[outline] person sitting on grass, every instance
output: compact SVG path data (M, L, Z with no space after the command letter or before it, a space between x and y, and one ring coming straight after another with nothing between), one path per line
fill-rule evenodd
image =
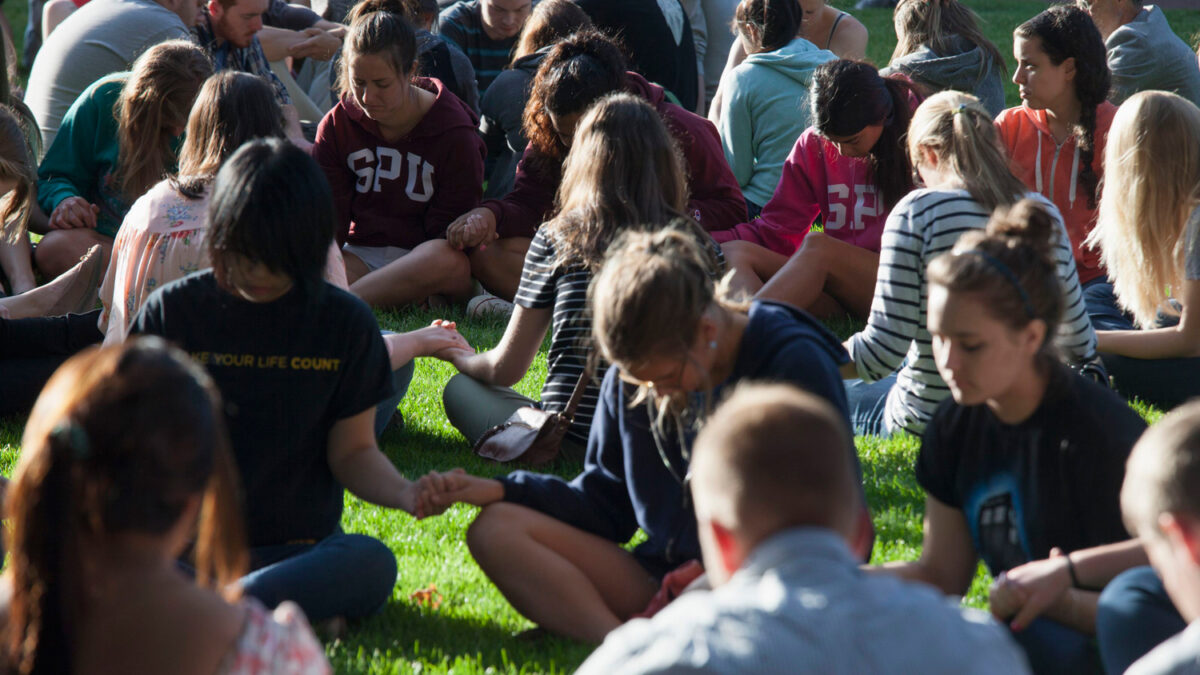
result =
M1036 673L1098 672L1099 662L1094 639L1098 590L1120 571L1146 562L1140 542L1129 540L1120 519L1119 491L1128 452L1147 425L1122 399L1090 379L1075 374L1059 363L1051 341L1062 315L1063 297L1052 249L1060 231L1054 218L1035 200L1022 200L1009 210L998 210L985 230L962 234L951 251L931 261L928 270L928 325L936 365L954 397L943 402L924 431L915 476L926 493L924 539L919 560L869 568L934 585L950 595L964 595L976 574L980 557L996 580L990 592L990 612L1009 626Z
M1126 315L1118 308L1111 283L1101 262L1101 251L1084 243L1095 223L1104 167L1103 160L1106 138L1117 107L1106 101L1111 83L1102 38L1085 12L1073 6L1055 5L1015 28L1013 50L1018 65L1011 81L1018 85L1022 105L1002 112L995 121L1014 172L1027 186L1052 200L1062 215L1071 239L1089 316L1097 330L1131 328Z
M1122 512L1129 531L1143 542L1152 566L1162 578L1170 598L1188 623L1184 631L1161 644L1124 671L1130 675L1162 675L1193 672L1200 661L1200 571L1200 422L1200 402L1190 402L1173 411L1151 427L1138 441L1129 457L1121 493Z
M1182 97L1164 92L1141 92L1128 99L1114 116L1104 161L1121 169L1108 174L1096 226L1086 242L1100 249L1121 309L1130 312L1136 322L1123 329L1098 331L1099 345L1117 390L1126 396L1168 409L1200 393L1200 323L1195 314L1200 306L1200 148L1194 143L1180 143L1180 138L1200 139L1200 109Z
M842 60L824 63L814 70L811 98L813 126L800 135L784 165L778 186L758 219L713 233L735 272L731 282L733 289L792 304L822 317L848 313L866 317L875 283L881 234L889 210L913 188L912 170L903 139L917 101L911 82L901 76L882 78L871 64ZM820 232L810 232L819 217L824 229Z
M962 608L927 586L861 573L850 548L856 530L860 493L851 456L855 449L840 412L823 399L788 385L742 384L715 412L697 438L691 464L691 488L708 582L715 590L687 592L652 619L636 619L613 631L580 668L579 675L674 673L783 673L796 671L862 673L901 672L1015 675L1028 671L1024 657L1003 630L978 610ZM897 647L921 643L936 638L938 649L920 650Z
M565 410L578 381L589 365L591 323L587 310L587 289L611 244L626 229L658 229L685 217L687 190L682 161L674 141L656 111L644 100L629 93L609 94L593 105L581 120L565 165L557 199L561 213L537 230L529 249L513 313L499 345L479 354L469 347L441 351L438 356L449 361L461 372L448 382L442 397L448 419L473 444L490 428L505 421L518 407L538 404L508 388L526 374L549 328L553 326L541 406L556 413ZM584 391L563 444L566 455L582 459L606 364L600 363ZM715 245L703 230L689 221L697 241Z
M611 365L602 382L582 473L572 480L520 470L499 479L476 478L455 470L431 478L430 504L437 510L458 501L484 507L467 532L467 543L477 563L518 611L548 631L597 644L613 629L648 607L664 576L686 564L693 570L700 555L695 521L686 487L691 442L711 403L739 381L767 379L794 383L831 402L846 425L845 397L836 366L846 356L834 337L814 319L790 306L764 302L742 307L725 301L713 282L716 258L691 232L669 229L657 232L630 232L616 245L589 289L593 336L600 354ZM855 556L862 557L870 550L871 520L860 497L852 538ZM647 539L630 552L621 546L641 528Z
M722 108L716 122L725 154L746 200L750 219L756 218L775 192L786 159L797 138L810 126L809 90L814 70L818 65L837 58L831 51L819 49L808 40L794 36L803 18L797 0L743 0L737 7L734 24L742 42L750 53L745 62L724 75Z
M186 139L180 152L179 176L159 182L133 204L114 242L112 258L99 295L103 309L98 324L107 345L123 341L139 309L154 290L188 274L211 267L207 245L207 213L211 183L222 163L247 140L270 137L284 138L283 115L268 84L259 77L236 71L227 71L211 77L201 89L188 120Z
M358 16L349 28L341 65L341 100L321 121L313 151L333 190L338 217L337 241L342 244L350 291L372 306L390 307L425 302L431 295L466 300L473 289L467 256L446 241L447 225L461 212L477 202L482 194L484 145L477 132L475 114L437 80L416 77L416 39L411 25L400 15L380 10Z
M155 338L142 338L116 347L89 350L69 360L48 383L25 427L20 458L5 497L7 566L0 582L0 663L10 673L177 673L181 675L330 674L322 648L294 603L283 603L271 613L253 598L240 598L236 581L246 563L242 522L237 503L238 478L231 458L218 395L212 381L187 354ZM178 562L184 555L195 579L189 579Z
M396 578L396 559L386 545L371 536L343 533L340 524L346 488L365 501L421 516L420 486L401 475L376 445L377 404L394 395L392 368L373 313L363 302L321 280L337 216L332 196L319 166L302 150L278 138L247 142L225 162L214 180L209 208L208 245L213 267L163 287L149 297L134 322L132 332L161 335L187 350L206 366L224 396L234 455L241 475L252 571L240 581L245 593L272 607L287 599L297 602L313 622L361 617L378 610L390 598ZM466 343L451 329L433 327L394 337L393 362Z
M37 267L46 275L55 276L71 268L91 246L102 245L105 268L117 230L133 202L175 168L176 151L192 105L204 80L212 74L212 67L205 53L190 42L177 40L159 44L142 54L129 73L118 73L100 79L85 90L68 111L39 168L37 198L40 208L49 215L49 229L34 251Z
M1006 68L1000 51L981 31L975 14L958 0L900 0L894 11L894 24L897 43L884 74L902 73L932 93L947 90L956 90L975 95L993 118L1005 109L1004 79Z
M595 101L606 94L623 91L642 97L658 111L679 146L685 161L689 198L687 214L707 230L728 227L746 218L746 205L722 152L716 128L708 121L668 101L662 88L627 70L625 59L613 40L594 30L583 30L555 45L540 66L525 111L525 130L530 143L518 166L513 190L501 200L490 200L456 218L446 233L451 245L469 252L472 273L490 293L508 301L515 296L527 250L538 227L555 214L554 198L562 177L562 163L569 150L578 121Z
M928 287L925 268L932 259L950 249L963 233L984 228L996 207L1009 207L1024 196L1041 204L1054 221L1058 235L1053 247L1059 280L1064 293L1063 318L1054 341L1072 363L1082 365L1097 362L1096 335L1086 314L1069 239L1056 206L1038 193L1030 191L1010 172L989 113L974 96L950 91L934 94L917 108L907 135L908 154L925 187L911 192L897 204L888 217L883 234L878 278L867 326L844 343L854 363L853 374L864 379L846 382L852 420L859 433L885 435L901 430L920 435L940 403L950 396L950 390L936 369L930 333L926 330Z
M1112 89L1109 100L1118 106L1138 91L1157 90L1174 92L1200 107L1200 68L1193 50L1170 26L1162 8L1141 0L1078 0L1077 4L1089 14L1104 40L1108 63L1112 76Z

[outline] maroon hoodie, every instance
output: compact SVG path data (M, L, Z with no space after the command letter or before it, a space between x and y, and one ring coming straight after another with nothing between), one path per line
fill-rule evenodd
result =
M478 121L474 113L435 78L415 78L413 83L437 95L432 107L408 134L392 143L384 139L377 123L369 118L349 96L344 96L320 123L312 153L330 182L338 215L337 241L372 247L393 246L411 249L422 242L444 236L449 222L476 205L482 194L485 147L476 130Z
M726 229L747 220L747 208L738 184L725 158L717 130L710 121L667 101L662 87L651 83L636 73L628 72L625 91L642 97L658 110L668 129L679 145L685 160L690 198L687 209L707 231ZM532 237L535 231L551 214L555 194L561 180L561 163L551 171L539 168L544 164L529 159L539 154L530 144L518 166L513 190L502 199L485 201L482 205L494 213L497 220L497 231L500 237Z

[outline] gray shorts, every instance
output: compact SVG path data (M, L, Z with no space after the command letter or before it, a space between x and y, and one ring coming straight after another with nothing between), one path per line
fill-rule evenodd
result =
M410 253L411 249L390 246L376 247L361 246L348 243L342 246L343 253L350 253L360 259L367 267L371 273Z

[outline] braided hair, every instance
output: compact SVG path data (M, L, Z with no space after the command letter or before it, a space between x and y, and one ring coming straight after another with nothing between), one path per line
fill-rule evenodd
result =
M1014 34L1023 39L1037 38L1053 64L1059 65L1068 58L1075 58L1074 88L1081 109L1079 121L1072 128L1080 154L1079 181L1087 194L1089 208L1094 209L1098 204L1100 179L1094 167L1097 108L1107 99L1111 86L1111 78L1104 41L1088 14L1074 5L1056 5L1044 11L1017 27Z

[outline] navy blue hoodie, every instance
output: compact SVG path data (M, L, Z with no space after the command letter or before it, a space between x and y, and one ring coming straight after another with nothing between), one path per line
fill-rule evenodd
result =
M651 431L647 405L628 407L635 388L619 379L617 368L610 368L604 379L590 433L583 472L569 482L556 476L518 470L500 479L505 489L505 500L532 508L573 526L618 543L627 542L640 527L648 537L634 552L650 571L660 576L686 561L700 557L695 517L680 479L688 473L687 460L673 431L660 440L662 455ZM849 420L845 391L837 366L850 360L836 337L806 312L782 303L758 301L753 303L732 374L714 390L712 401L720 401L731 386L743 381L789 382L830 401ZM690 448L694 434L688 433L685 441Z

